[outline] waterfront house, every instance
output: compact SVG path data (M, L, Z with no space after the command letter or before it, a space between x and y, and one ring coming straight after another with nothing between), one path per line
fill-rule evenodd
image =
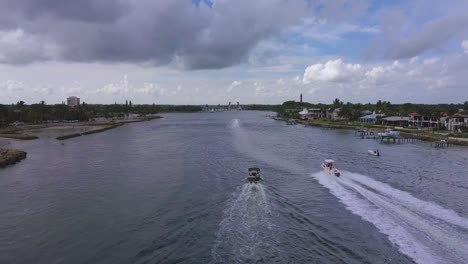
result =
M410 128L419 128L417 129L424 128L429 129L433 128L437 128L440 127L440 121L437 117L425 116L414 112L409 114L409 121L408 123Z
M364 116L368 115L373 114L373 112L369 110L365 110L360 112L362 116Z
M304 108L299 114L302 120L310 120L319 119L324 117L323 111L322 110L318 108L314 108L310 109Z
M383 117L385 117L385 114L376 114L374 111L374 113L360 117L360 122L363 123L371 123L375 124L377 120Z
M333 110L329 109L328 108L326 115L327 118L333 120L344 120L347 118L340 116L341 108L337 108Z
M447 130L454 132L461 132L461 127L468 127L468 112L466 111L462 112L460 112L451 116L452 117L447 118L445 124Z
M383 125L394 126L403 127L407 127L409 123L409 117L393 116L389 116L391 117L386 117L382 119Z
M288 113L297 113L301 111L303 109L297 108L289 108L291 109L286 109L285 112Z

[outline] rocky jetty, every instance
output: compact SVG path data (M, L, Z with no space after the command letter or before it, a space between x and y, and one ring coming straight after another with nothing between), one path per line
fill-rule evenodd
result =
M102 128L96 129L91 130L80 133L75 133L64 135L55 138L58 140L64 140L76 137L79 137L83 135L87 135L91 134L98 133L108 130L124 125L126 123L119 123L111 125Z
M0 149L0 168L3 168L9 165L11 165L21 161L22 160L26 158L27 154L26 152L18 150L12 149Z
M38 139L38 137L34 135L24 134L19 133L13 134L12 133L8 134L0 133L0 137L7 138L23 140L31 140Z

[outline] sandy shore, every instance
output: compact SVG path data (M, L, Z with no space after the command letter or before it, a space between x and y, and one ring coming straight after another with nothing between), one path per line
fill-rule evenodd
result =
M60 139L64 137L69 138L79 135L83 135L101 132L108 130L127 123L142 122L160 118L159 116L152 116L152 117L132 119L118 120L98 122L63 123L59 123L35 125L27 125L20 127L8 127L0 130L0 138L7 138L23 140L27 140L41 138L55 138Z

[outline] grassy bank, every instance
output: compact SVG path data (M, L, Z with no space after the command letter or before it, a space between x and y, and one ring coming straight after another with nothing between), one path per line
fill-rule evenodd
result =
M6 138L22 140L31 140L39 138L37 136L28 134L23 132L22 130L15 127L5 127L0 129L0 138Z

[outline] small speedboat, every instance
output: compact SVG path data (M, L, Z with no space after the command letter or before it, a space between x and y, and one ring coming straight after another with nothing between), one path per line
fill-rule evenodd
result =
M288 126L289 125L296 125L297 124L295 120L291 119L290 119L286 122Z
M329 159L325 159L321 166L325 173L339 177L341 174L341 172L336 168L334 160Z
M253 167L248 169L248 175L247 180L251 183L256 183L261 180L260 171L260 169L255 167Z
M383 132L379 133L376 134L380 137L400 137L400 131L396 131L391 129L387 129Z
M380 154L379 150L368 150L368 152L370 155L379 156L380 156Z

